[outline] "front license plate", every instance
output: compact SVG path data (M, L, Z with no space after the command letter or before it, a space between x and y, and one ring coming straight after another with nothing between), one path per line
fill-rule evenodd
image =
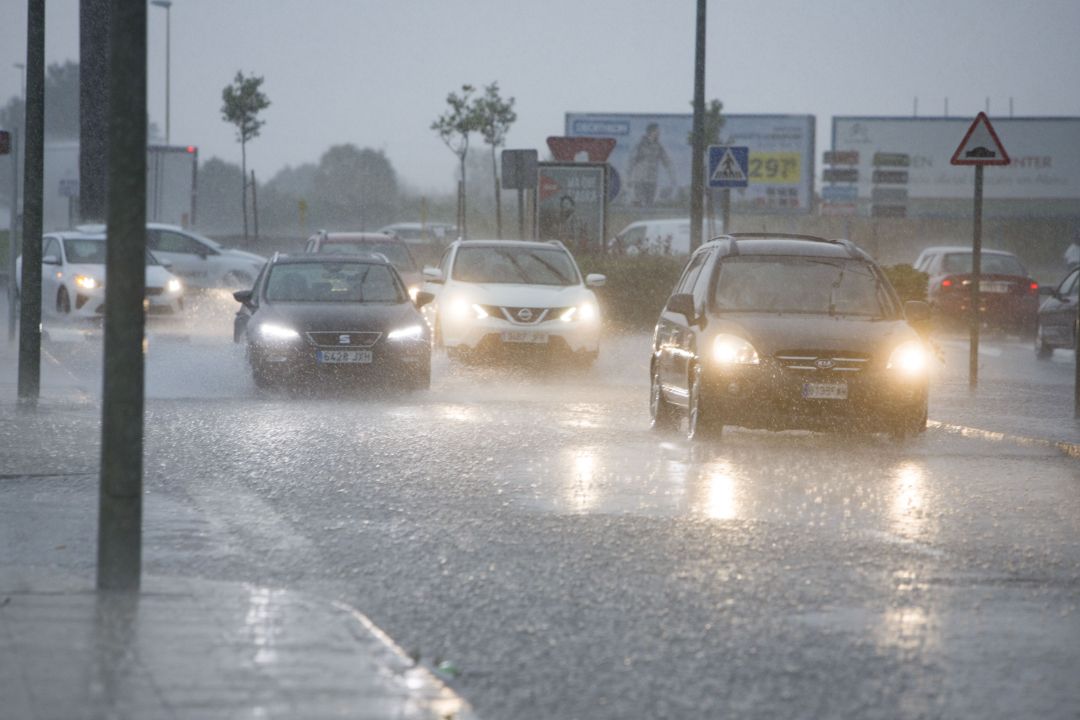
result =
M521 343L544 344L548 343L548 335L545 333L537 333L525 331L507 331L501 333L501 340L505 343Z
M373 358L371 350L319 350L317 353L317 362L322 363L332 364L339 363L371 363Z
M847 400L847 387L846 383L804 383L802 389L802 396L806 399L839 400Z

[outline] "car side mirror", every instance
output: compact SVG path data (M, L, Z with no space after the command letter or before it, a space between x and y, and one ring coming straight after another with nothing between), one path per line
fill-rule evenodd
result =
M246 306L253 306L253 290L238 290L233 293L233 296L236 301Z
M415 301L415 307L420 308L434 301L435 295L432 293L424 291L418 291Z
M444 282L444 277L441 269L432 267L425 267L422 273L424 280L431 283L440 284Z
M42 264L53 265L59 265L60 263L59 258L54 255L47 255L42 258Z
M905 317L908 323L914 326L925 324L931 319L931 313L929 305L925 301L912 300L904 302L904 311Z
M696 320L696 310L692 294L680 293L670 296L666 306L667 311L685 316L689 324L694 324Z
M597 288L602 287L606 284L606 275L595 273L589 273L584 280L587 287Z

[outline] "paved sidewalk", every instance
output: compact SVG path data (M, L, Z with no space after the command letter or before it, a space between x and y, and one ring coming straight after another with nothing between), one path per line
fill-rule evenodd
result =
M170 719L265 718L314 719L329 718L410 720L415 719L462 720L475 717L467 704L428 671L412 662L363 616L351 608L298 593L243 584L156 577L144 578L141 594L96 594L86 580L39 576L0 579L0 717L13 720Z

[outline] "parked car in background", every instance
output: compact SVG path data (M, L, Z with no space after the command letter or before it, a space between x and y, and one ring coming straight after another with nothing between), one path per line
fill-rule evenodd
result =
M223 288L227 289L250 288L266 259L254 253L226 247L209 238L178 226L158 223L147 223L147 246L161 262L167 265L173 273L182 278L188 287L203 289Z
M596 297L590 288L602 286L607 279L602 275L592 274L583 279L574 258L562 243L497 240L456 241L446 250L439 268L425 268L426 289L436 296L433 311L436 342L444 346L451 357L464 359L497 352L516 352L531 356L540 354L569 356L584 364L592 364L599 352L600 318Z
M926 430L930 352L920 333L908 323L928 320L929 307L919 300L902 304L882 271L866 253L848 241L793 235L732 234L704 244L689 260L655 326L650 361L652 423L656 429L675 427L685 413L689 439L718 436L725 424L776 430L795 429L887 432L900 437Z
M246 343L248 360L256 386L292 385L306 381L365 380L392 384L410 389L422 389L430 386L431 333L418 308L433 298L424 292L412 301L398 273L387 260L371 255L340 255L308 254L292 256L280 255L270 260L252 290L235 291L234 297L241 305L234 322L234 341Z
M1023 334L1034 332L1039 301L1039 287L1016 255L1004 251L983 249L981 253L980 294L980 313L982 321L991 327ZM933 313L939 320L949 323L967 322L969 318L971 295L972 249L967 247L938 246L924 249L914 263L914 268L928 274L927 299Z
M689 254L691 241L690 218L673 218L669 219L643 220L631 223L624 228L611 240L610 247L611 251L620 254L685 255ZM710 239L707 222L703 222L703 242ZM723 230L718 226L715 234L720 234Z
M106 272L106 235L102 232L65 231L46 234L42 240L42 314L60 317L99 318L104 316ZM176 315L183 310L184 284L166 269L151 252L146 250L145 303L149 315ZM22 256L16 260L16 289L21 291Z
M376 253L384 257L394 266L405 283L411 298L415 300L422 283L421 273L407 245L401 238L381 232L372 233L362 232L329 232L321 230L310 237L305 247L306 253L333 254L365 254Z
M1038 311L1035 338L1035 349L1037 357L1045 359L1051 356L1055 348L1075 348L1078 334L1077 306L1080 301L1080 266L1071 270L1059 284L1053 289L1042 303Z

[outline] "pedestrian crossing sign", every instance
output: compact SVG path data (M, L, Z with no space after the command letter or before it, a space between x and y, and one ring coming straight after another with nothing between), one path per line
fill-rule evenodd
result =
M745 146L726 146L714 145L708 147L708 187L715 188L748 187L749 179L749 148Z

